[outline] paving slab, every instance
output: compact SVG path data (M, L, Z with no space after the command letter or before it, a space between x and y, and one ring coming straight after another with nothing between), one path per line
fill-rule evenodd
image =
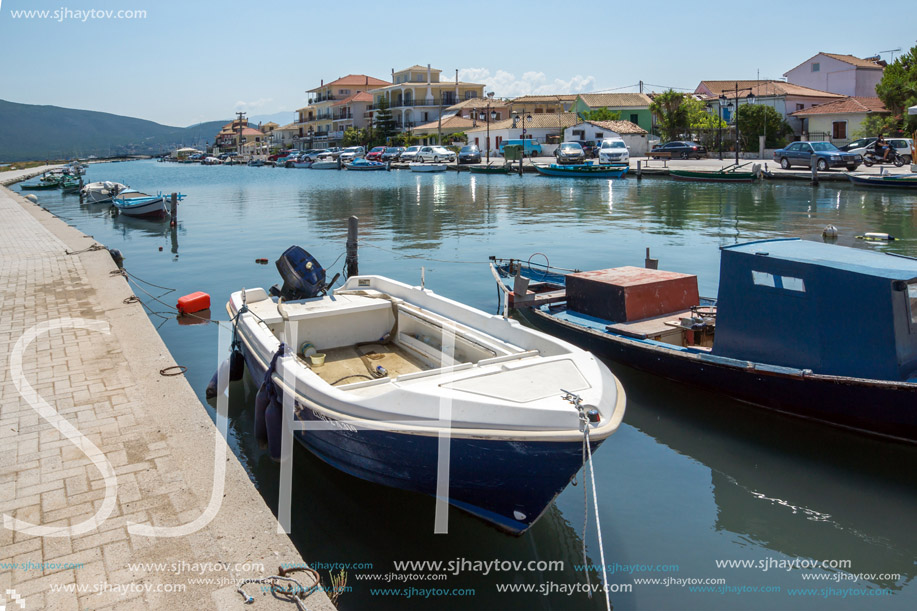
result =
M0 490L0 594L13 589L25 604L23 611L43 609L290 609L296 606L247 585L256 600L249 606L235 590L238 580L276 574L281 563L304 563L287 535L277 532L277 521L231 450L226 452L225 490L216 516L190 535L150 537L130 531L130 524L178 527L201 517L211 500L218 440L226 446L205 408L182 376L164 377L159 370L176 364L139 303L123 303L132 291L107 252L93 240L14 192L0 186ZM13 519L59 530L60 536L43 536L9 523ZM335 608L322 592L307 597L308 609L329 611ZM3 173L4 182L42 173L47 167ZM8 592L0 604L19 609ZM31 332L34 338L26 347L19 341ZM105 513L81 533L77 528ZM35 390L31 396L22 380ZM21 376L13 376L21 362Z

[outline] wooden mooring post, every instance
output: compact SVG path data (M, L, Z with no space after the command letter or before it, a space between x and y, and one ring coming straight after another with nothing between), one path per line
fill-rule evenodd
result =
M817 158L814 154L810 159L811 173L811 183L818 186L819 182L817 164Z
M359 275L358 260L358 217L352 215L348 220L348 230L346 246L346 254L345 265L346 277L350 277Z
M641 180L642 178L642 161L637 160L637 165L636 174L637 180Z
M177 224L177 194L172 192L171 196L171 200L170 213L171 215L170 226L174 228Z

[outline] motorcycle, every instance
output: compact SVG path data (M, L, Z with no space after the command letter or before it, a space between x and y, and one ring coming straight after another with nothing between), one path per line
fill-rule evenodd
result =
M890 153L889 158L886 162L882 157L877 155L874 149L871 149L863 155L863 163L866 167L870 167L876 164L880 164L893 163L897 167L901 167L905 164L905 160L894 148Z

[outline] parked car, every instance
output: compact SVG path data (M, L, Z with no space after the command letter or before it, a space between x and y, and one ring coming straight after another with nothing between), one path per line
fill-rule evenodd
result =
M477 145L467 145L462 147L458 155L458 163L480 163L482 159L481 151Z
M519 145L523 146L523 155L529 157L541 156L543 151L539 141L535 139L526 138L528 139L515 139L505 140L500 143L499 151L500 155L504 155L504 147L508 145Z
M581 164L585 162L585 153L579 142L564 142L559 145L555 151L555 157L558 164Z
M365 159L372 161L381 161L381 155L385 152L386 148L385 146L378 146L374 147L366 154Z
M339 158L343 150L342 148L338 147L330 147L325 150L325 152L329 153L330 157L336 160Z
M385 147L385 150L380 157L380 161L394 161L399 161L400 154L405 151L405 147L395 146L393 147Z
M774 161L779 162L783 169L789 169L794 165L810 167L812 155L817 158L816 166L819 171L824 171L832 167L845 167L849 170L855 170L862 161L862 156L847 152L840 151L837 147L828 142L796 141L786 147L775 151L773 157Z
M592 140L587 140L583 141L579 141L579 143L583 149L584 153L587 158L593 158L597 157L597 151L598 147L596 142Z
M688 159L692 157L699 159L707 156L707 149L698 143L685 141L672 141L661 145L653 147L652 151L666 152L670 152L672 158Z
M885 140L904 160L905 163L912 163L912 139L908 138L890 137ZM871 138L863 138L854 141L840 148L839 150L862 156L864 156L868 150L872 150L878 138L874 137ZM853 148L854 143L858 145Z
M426 162L430 161L435 162L448 162L455 161L455 153L452 151L441 146L421 146L415 157L415 160L421 162Z
M345 148L340 152L339 157L342 162L351 162L357 158L363 157L365 155L365 151L364 147L360 146L354 146Z
M327 149L310 149L301 154L301 156L308 160L313 162L317 159L319 155L328 152Z
M407 163L411 163L417 161L416 157L421 147L416 145L407 147L399 156L399 161Z
M629 150L625 142L621 139L606 139L602 140L598 148L597 147L599 164L621 163L625 163L629 162Z

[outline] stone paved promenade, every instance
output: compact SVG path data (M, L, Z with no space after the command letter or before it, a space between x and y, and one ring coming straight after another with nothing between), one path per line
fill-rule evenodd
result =
M128 525L179 526L201 517L211 497L217 429L183 376L163 377L158 371L175 363L139 304L123 304L131 291L104 249L70 256L65 251L82 251L96 242L0 186L0 520L0 605L10 611L109 609L294 609L292 604L261 593L257 584L245 588L256 597L254 605L245 605L234 584L239 579L276 574L279 564L303 562L287 535L276 534L276 521L231 450L227 453L223 502L215 518L198 531L175 537L151 537L129 532ZM50 528L70 527L66 536L38 536L11 529L13 519ZM334 609L325 595L320 592L307 598L308 609ZM44 322L45 328L21 351L14 350L22 335ZM93 321L88 328L54 328L55 322L66 318ZM21 363L21 376L38 396L28 397L28 389L13 377ZM86 438L81 447L66 436L67 428ZM50 419L62 418L55 428L40 412L43 403ZM312 583L304 572L294 574L307 584ZM108 517L92 522L95 514L109 512ZM92 461L93 447L101 451Z

